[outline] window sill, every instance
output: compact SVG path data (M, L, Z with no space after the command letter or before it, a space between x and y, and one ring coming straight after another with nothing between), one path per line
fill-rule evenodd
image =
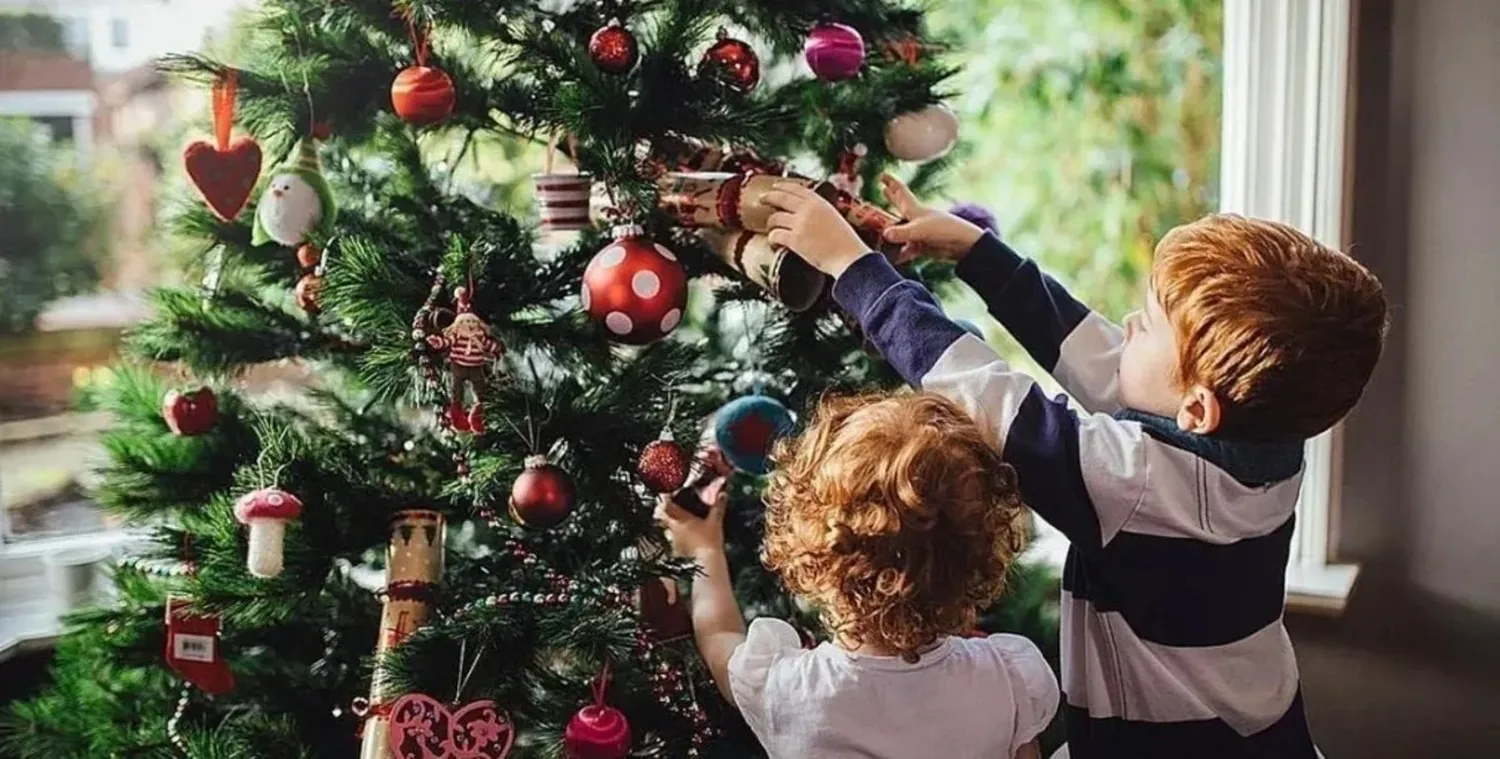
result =
M1287 595L1286 608L1288 612L1333 617L1342 616L1359 574L1360 568L1358 564L1328 564L1311 566L1291 565L1287 571Z
M0 546L0 663L16 655L52 646L63 631L61 617L66 611L55 602L48 576L46 557L65 551L94 549L117 557L136 535L125 531L116 530L77 536L44 539ZM96 580L95 601L105 601L107 582L101 570Z

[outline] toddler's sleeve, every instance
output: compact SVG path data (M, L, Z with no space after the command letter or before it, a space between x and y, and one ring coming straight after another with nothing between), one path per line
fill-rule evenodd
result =
M1012 741L1011 756L1023 745L1035 739L1050 723L1058 709L1060 690L1056 677L1047 661L1034 643L1024 637L1006 634L995 634L988 639L998 652L1010 676L1016 713L1015 732Z
M766 735L771 728L767 694L773 667L785 658L801 650L801 640L793 627L783 620L771 618L757 618L750 623L745 641L735 649L728 663L728 675L735 704L756 736Z

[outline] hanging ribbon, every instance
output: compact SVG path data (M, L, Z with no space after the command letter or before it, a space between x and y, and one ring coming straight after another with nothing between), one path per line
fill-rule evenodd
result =
M212 120L217 149L222 152L228 152L233 122L233 117L237 94L237 69L227 68L222 71L213 84L211 93L212 107Z
M414 53L416 64L422 67L426 67L429 51L429 38L431 26L429 22L419 26L412 11L409 7L404 13L409 35L413 44Z
M595 705L602 707L605 705L605 697L611 675L609 659L605 659L601 673L596 678L592 688L595 699Z

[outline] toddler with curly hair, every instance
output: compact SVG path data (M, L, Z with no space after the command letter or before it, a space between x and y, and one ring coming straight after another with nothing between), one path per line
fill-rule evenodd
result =
M677 555L694 558L703 569L693 584L691 607L697 645L721 692L734 703L773 759L860 757L1028 758L1038 756L1036 738L1054 716L1059 697L1057 681L1036 645L1018 635L963 636L975 623L977 610L1000 597L1011 565L1025 545L1028 519L1013 472L965 411L952 402L930 393L824 399L803 435L782 442L774 456L778 466L766 496L764 561L792 591L816 606L834 640L807 650L793 627L781 619L757 618L746 628L734 595L724 550L722 497L701 520L664 497L656 512Z

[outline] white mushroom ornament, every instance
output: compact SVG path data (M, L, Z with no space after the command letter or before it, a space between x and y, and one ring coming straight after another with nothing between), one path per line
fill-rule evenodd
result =
M295 495L276 488L266 488L247 493L236 502L234 512L238 521L249 526L249 544L247 554L247 566L251 575L260 578L271 578L279 575L283 568L285 523L300 517L303 503Z

